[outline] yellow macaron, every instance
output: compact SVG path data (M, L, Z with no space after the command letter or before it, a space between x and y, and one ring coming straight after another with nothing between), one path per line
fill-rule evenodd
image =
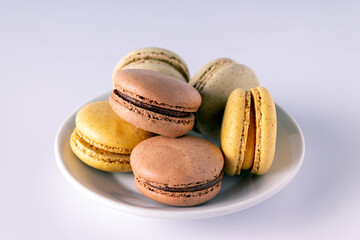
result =
M107 101L101 101L88 104L78 111L76 118L76 127L71 135L70 144L73 151L83 162L97 169L110 172L126 172L131 171L130 160L130 154L132 150L137 144L146 139L155 135L154 134L140 129L126 122L116 115Z
M251 173L261 175L267 172L272 164L275 152L277 126L276 117L276 111L275 104L271 95L267 89L263 87L256 87L247 92L240 88L233 90L229 96L224 113L221 130L221 146L225 159L225 163L224 170L226 174L231 176L240 174L241 169L251 169Z

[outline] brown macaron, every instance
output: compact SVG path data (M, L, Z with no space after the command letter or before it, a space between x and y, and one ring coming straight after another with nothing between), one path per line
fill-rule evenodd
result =
M208 201L216 196L220 190L223 173L222 171L224 163L222 152L217 146L202 138L195 136L185 136L178 138L172 138L161 136L157 136L150 139L145 140L135 147L130 157L130 161L135 177L135 183L138 190L146 196L156 201L166 204L176 206L194 206Z
M161 73L147 70L133 69L126 69L117 73L114 77L114 88L109 100L112 109L124 120L142 129L169 137L176 137L184 135L190 131L193 127L195 118L193 113L197 111L201 103L201 97L197 90L180 79Z

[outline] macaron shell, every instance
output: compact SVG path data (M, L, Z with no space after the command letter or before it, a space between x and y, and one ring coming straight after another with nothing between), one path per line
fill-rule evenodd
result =
M103 101L99 102L91 103L79 110L76 117L76 127L84 139L93 145L101 149L117 153L125 153L129 154L136 145L147 138L154 136L154 134L143 130L134 126L120 118L111 108L107 101Z
M249 123L250 111L250 96L242 89L238 88L232 91L228 99L224 113L223 118L221 129L221 148L223 152L225 161L224 171L228 176L239 175L244 159L244 155L246 144Z
M248 136L247 134L246 148L244 156L244 160L242 165L242 169L247 170L251 168L253 164L255 155L255 143L256 139L255 118L254 104L252 100L251 100L250 117L249 121Z
M234 64L237 63L233 60L228 58L220 58L211 61L200 68L190 80L189 83L191 85L198 89L202 86L199 85L202 85L206 83L206 80L208 80L210 76L226 65L230 64Z
M223 168L224 163L222 151L214 144L202 138L188 135L178 138L172 138L161 136L157 136L140 143L133 151L130 158L134 174L158 185L165 184L169 187L190 187L196 185L203 184L218 178Z
M147 185L140 183L135 177L135 184L137 188L140 192L146 196L151 199L168 205L177 206L193 206L201 204L210 200L216 196L219 192L221 188L221 182L220 182L213 186L207 189L199 191L193 192L168 192L164 191L154 188L152 188Z
M76 130L71 134L70 145L72 150L78 158L86 164L97 169L109 172L127 172L131 171L130 158L130 154L118 154L110 152L97 148L80 138L79 134L76 134Z
M241 88L247 91L251 88L259 85L257 78L252 70L244 65L235 63L230 64L228 63L218 70L206 80L206 84L202 84L202 89L199 89L202 99L202 103L199 109L196 113L196 127L201 133L215 141L220 140L220 128L224 110L229 94L236 88ZM191 83L196 85L196 80L192 80Z
M135 62L127 65L122 68L123 69L138 69L149 70L158 72L166 74L177 78L182 80L187 81L183 75L170 65L162 62L150 60L145 60L142 62Z
M113 78L117 72L118 72L128 65L133 63L135 64L140 63L146 60L150 60L154 62L158 62L160 64L165 63L173 68L182 75L182 79L183 79L187 82L189 79L189 71L187 66L184 60L180 56L173 52L169 50L161 48L142 48L130 52L121 59L116 66L113 73ZM147 70L152 70L154 71L161 70L163 69L156 68ZM160 71L163 73L167 73Z
M117 73L114 79L115 87L120 91L126 91L126 95L144 102L157 106L168 109L192 112L195 112L199 107L201 103L201 97L197 90L189 85L185 82L173 77L160 73L152 71L136 69L126 69Z
M276 110L274 101L271 95L267 89L263 87L258 87L250 90L254 100L254 105L256 121L256 139L255 154L254 163L251 172L255 174L261 175L267 172L271 166L274 158L276 141L277 125L276 114Z
M120 117L131 124L147 131L171 137L176 137L184 135L189 132L190 132L194 125L195 120L194 114L191 114L187 117L177 118L164 115L153 112L136 106L130 103L119 97L114 93L109 97L109 102L112 108L116 113Z

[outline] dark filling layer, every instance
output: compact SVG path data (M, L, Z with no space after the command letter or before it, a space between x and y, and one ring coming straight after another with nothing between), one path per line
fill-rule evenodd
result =
M185 117L190 115L192 113L190 112L184 112L173 110L163 108L149 104L145 103L130 97L119 91L115 89L114 88L114 93L118 96L126 101L127 101L138 107L155 112L161 114L174 117Z
M223 177L223 171L217 178L213 180L203 184L191 187L179 188L173 187L169 187L155 186L151 184L147 183L146 184L154 188L161 190L172 192L189 192L200 191L211 187L215 185L221 181Z

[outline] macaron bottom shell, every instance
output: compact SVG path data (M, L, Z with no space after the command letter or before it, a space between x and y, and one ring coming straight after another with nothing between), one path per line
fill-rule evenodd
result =
M229 96L224 113L221 129L221 138L220 136L221 146L225 160L225 164L224 171L226 174L231 176L235 175L239 175L244 161L247 144L248 133L250 121L250 114L251 100L250 93L245 91L240 88L233 90Z
M100 149L94 146L87 142L78 135L75 128L71 136L70 145L72 150L77 157L86 164L92 167L103 171L110 172L131 172L130 158L130 154L124 154L114 153Z
M131 103L117 96L113 93L109 98L109 102L112 108L121 118L138 127L147 131L170 137L176 137L184 135L189 132L190 132L194 125L195 120L194 114L191 113L188 117L181 117L177 118L157 113L138 107Z
M147 197L153 200L167 205L183 207L190 206L195 206L206 202L214 198L219 192L221 188L221 181L214 185L210 187L203 190L196 191L190 192L172 192L158 189L147 184L143 181L140 181L139 178L135 177L135 184L138 190Z

